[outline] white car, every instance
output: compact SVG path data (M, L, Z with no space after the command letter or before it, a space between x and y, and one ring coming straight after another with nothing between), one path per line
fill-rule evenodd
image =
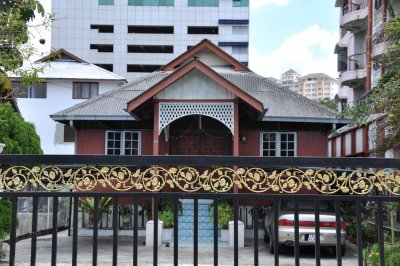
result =
M279 248L283 245L294 246L295 242L294 209L295 201L283 200L278 203L278 232L279 247L275 247L273 235L274 229L274 215L273 208L269 207L266 214L265 221L265 240L270 242L270 252L274 253L275 251L279 253ZM320 247L336 247L336 216L334 206L328 201L320 201L319 206L320 216L319 214L320 224ZM299 242L300 246L314 246L316 238L315 231L315 206L313 201L305 201L303 202L299 202ZM343 219L340 217L341 239L341 254L345 255L345 240L347 236Z

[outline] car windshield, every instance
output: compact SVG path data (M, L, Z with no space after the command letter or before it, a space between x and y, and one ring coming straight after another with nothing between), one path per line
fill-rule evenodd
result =
M299 202L299 211L315 211L315 203L312 201L302 201L304 202ZM332 205L329 201L320 201L319 206L319 211L322 212L332 212L335 210L334 209ZM286 211L294 211L294 207L295 203L294 201L282 201L281 210Z

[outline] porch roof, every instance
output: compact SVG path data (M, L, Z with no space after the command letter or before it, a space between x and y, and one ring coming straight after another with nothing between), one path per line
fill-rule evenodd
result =
M338 117L337 113L318 103L289 90L281 87L268 79L258 75L253 72L241 72L220 68L213 68L218 74L248 94L262 102L268 109L262 120L265 121L279 121L331 123L346 123L346 121L341 121ZM174 71L158 71L147 75L139 79L93 98L52 115L53 120L58 121L81 120L136 120L127 111L127 104L140 95L172 74Z

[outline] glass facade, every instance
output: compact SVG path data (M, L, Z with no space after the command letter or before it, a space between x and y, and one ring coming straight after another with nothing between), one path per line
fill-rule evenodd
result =
M114 5L114 0L99 0L98 3L100 5Z
M219 0L188 0L188 6L197 7L218 7L219 5Z
M249 5L249 0L233 0L233 7L248 7Z
M174 6L174 0L128 0L128 5L135 6Z

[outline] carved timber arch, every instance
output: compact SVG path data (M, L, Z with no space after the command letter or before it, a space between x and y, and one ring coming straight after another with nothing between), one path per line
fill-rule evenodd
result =
M231 132L234 136L234 103L220 103L198 102L194 103L190 102L180 102L178 103L174 102L169 103L159 103L159 122L158 129L159 135L165 127L174 121L185 116L194 115L200 115L207 116L213 118L224 124Z

